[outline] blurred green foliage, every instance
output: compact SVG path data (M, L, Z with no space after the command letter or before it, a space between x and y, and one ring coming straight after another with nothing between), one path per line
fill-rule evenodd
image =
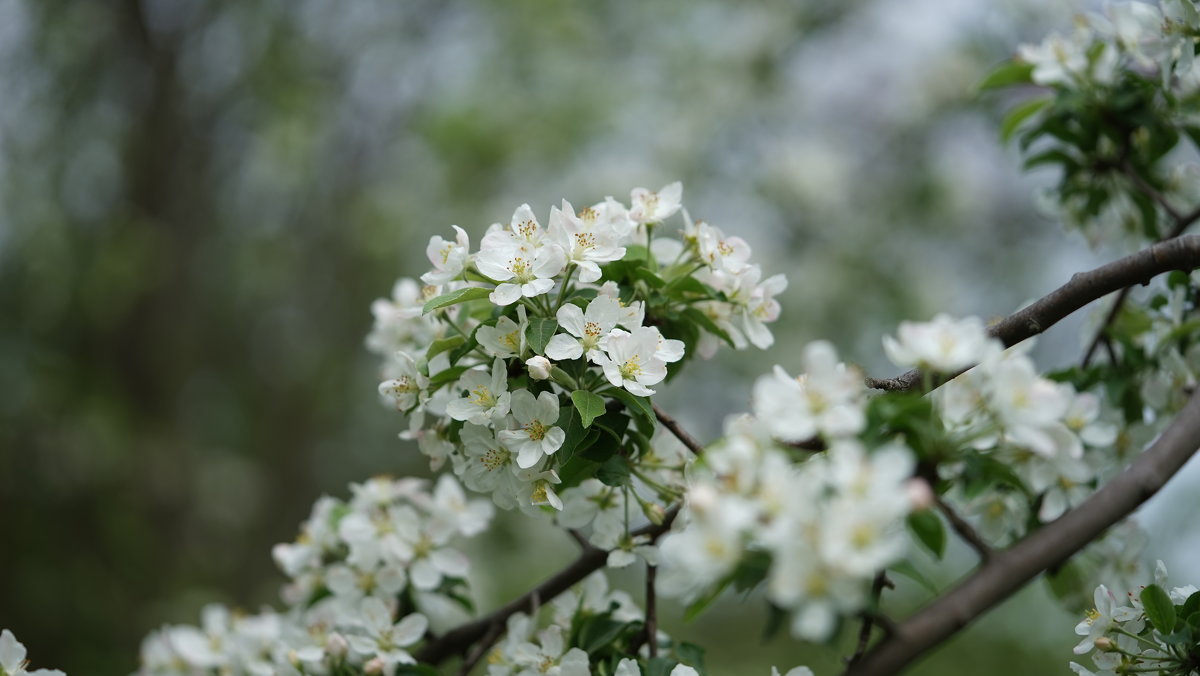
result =
M750 377L774 361L795 366L800 342L823 335L841 342L853 358L880 369L879 334L898 319L944 311L1000 314L1044 287L1059 233L1032 213L1031 186L996 140L996 114L975 99L970 85L1051 15L1031 2L946 8L934 2L765 2L746 7L709 2L613 3L224 0L0 0L0 443L0 622L26 642L37 664L80 674L124 674L134 669L140 636L164 622L195 621L200 605L217 600L248 607L273 601L278 584L268 547L289 538L316 496L378 472L423 474L415 452L394 439L404 424L377 404L372 360L362 348L372 298L386 295L395 277L423 272L426 239L458 222L475 234L525 200L541 215L562 196L580 204L681 178L693 213L751 241L767 270L785 270L792 279L776 349L764 356L718 359L663 400L710 437L723 413L744 409ZM681 629L708 645L718 673L766 673L750 636L729 640L726 618ZM494 601L526 585L522 528L510 525L508 548L494 559L504 575L484 594ZM1014 662L1013 634L974 634L970 647L945 653ZM823 653L801 652L777 639L767 656L783 667Z

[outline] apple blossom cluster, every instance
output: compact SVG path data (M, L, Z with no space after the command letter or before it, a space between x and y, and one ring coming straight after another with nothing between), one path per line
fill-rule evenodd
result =
M0 632L0 676L64 676L64 672L54 669L38 669L32 670L28 669L27 651L25 647L10 630L5 629Z
M1022 45L1015 60L999 68L984 84L984 89L1030 83L1047 89L1047 93L1014 106L1001 127L1005 136L1018 135L1022 148L1030 151L1025 166L1055 165L1063 171L1058 186L1048 194L1050 205L1072 224L1084 229L1094 244L1104 240L1153 241L1171 235L1175 223L1164 229L1156 216L1160 208L1153 194L1200 187L1195 170L1163 173L1160 160L1186 137L1196 142L1195 96L1200 95L1200 71L1195 56L1200 30L1200 12L1193 0L1163 0L1159 5L1143 2L1108 3L1102 12L1082 15L1071 33L1051 35L1039 45ZM1111 124L1117 117L1129 122Z
M1039 85L1069 87L1110 86L1116 83L1122 72L1133 70L1150 73L1162 78L1163 82L1187 90L1195 90L1200 83L1200 71L1195 66L1195 45L1200 22L1200 16L1194 3L1187 0L1164 0L1160 6L1141 2L1107 3L1103 12L1085 14L1069 35L1053 33L1038 45L1022 45L1019 50L1019 58L1032 67L1032 80Z
M651 658L645 638L644 613L626 592L611 589L603 573L594 573L553 601L544 627L524 612L509 616L504 637L491 651L487 658L487 676L533 676L541 674L556 674L560 676L590 676L594 674L611 674L615 676L638 676L654 673L676 676L699 676L703 671L703 653L694 645L676 642L659 630L654 638L658 654ZM786 676L812 676L812 672L805 667L795 667Z
M693 600L712 597L731 582L752 586L765 579L767 598L777 607L792 613L791 628L793 635L811 640L828 639L841 619L865 608L871 579L907 551L906 517L923 502L914 498L913 481L914 459L911 451L896 441L869 448L856 436L864 430L866 397L860 373L840 362L830 344L818 341L804 349L805 374L793 379L781 369L760 379L754 388L754 414L728 419L725 439L708 449L690 475L683 528L664 537L661 547L663 593ZM797 463L795 444L821 437L829 445L825 453L804 452Z
M1082 676L1111 676L1128 673L1193 673L1200 663L1200 593L1195 586L1168 588L1166 567L1159 560L1155 572L1155 583L1121 595L1115 594L1103 585L1096 588L1094 595L1094 606L1075 628L1075 633L1083 637L1074 650L1075 655L1090 655L1097 672L1075 662L1070 663L1071 670Z
M1089 392L1077 392L1071 384L1053 381L1040 375L1028 353L1032 340L1005 351L999 340L989 337L982 321L973 317L955 320L943 314L926 323L903 322L896 337L886 336L883 347L891 360L899 366L921 368L928 375L935 373L952 375L969 368L936 391L936 409L946 438L962 455L961 459L941 458L938 466L942 476L961 488L969 483L964 476L978 457L997 462L1014 471L1016 485L1003 483L968 502L969 514L982 507L983 530L998 542L1025 531L1025 512L1019 505L1008 506L1005 500L1035 502L1037 520L1048 523L1090 495L1100 474L1118 465L1113 449L1118 427L1104 420L1101 398ZM1017 493L996 499L995 490Z
M352 486L353 498L347 502L325 496L317 501L296 542L275 546L274 559L291 580L282 593L288 609L245 615L214 604L204 609L201 626L168 626L148 636L142 644L140 674L147 676L181 676L201 673L260 674L264 676L357 673L393 673L397 665L416 662L407 649L423 640L430 625L447 626L466 618L470 604L465 595L468 560L451 546L455 538L475 536L488 526L494 507L486 500L468 500L455 478L443 474L431 491L424 480L377 478Z
M710 355L718 343L765 348L774 341L768 325L779 316L778 294L787 286L782 274L764 279L745 242L682 212L683 226L672 233L667 221L682 211L682 185L673 183L656 192L635 188L627 206L610 197L580 211L567 202L550 210L545 227L528 205L519 206L507 224L492 224L473 252L470 234L455 225L453 239L434 236L426 252L433 267L416 281L399 280L390 299L374 302L375 321L366 345L384 358L380 396L409 417L409 429L400 436L414 440L436 470L447 464L470 490L490 494L498 507L533 512L564 509L563 493L594 477L626 496L633 476L659 497L671 493L670 482L646 477L663 468L638 466L655 454L654 417L648 398L693 354ZM646 496L635 500L640 511L662 510ZM615 543L614 532L601 525L597 542Z
M662 505L677 502L686 489L685 472L691 459L690 452L669 433L660 430L652 437L649 449L630 472L629 481L614 486L596 478L585 479L577 485L563 491L563 509L556 514L556 523L561 527L587 533L587 539L594 546L609 552L606 563L610 568L623 568L642 560L653 566L658 564L657 548L646 534L636 535L630 527L644 522L661 523L664 513Z

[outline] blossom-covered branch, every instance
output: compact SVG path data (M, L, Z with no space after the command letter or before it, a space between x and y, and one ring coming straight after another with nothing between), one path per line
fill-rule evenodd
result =
M1146 284L1155 276L1174 270L1188 271L1200 267L1200 235L1189 235L1166 241L1092 270L1075 274L1068 282L1049 294L989 327L987 333L1008 347L1043 332L1067 316L1091 302L1115 291L1138 284ZM922 385L923 375L921 370L914 369L894 378L882 379L870 378L866 380L868 387L891 391L907 391Z
M984 612L1010 596L1040 573L1063 562L1158 492L1200 448L1200 394L1193 394L1188 403L1158 440L1125 471L1082 504L1008 549L997 553L961 584L895 627L894 633L876 646L845 672L847 676L882 676L896 673L967 625Z
M502 607L485 616L451 630L424 646L416 655L419 661L431 664L438 664L452 656L465 653L471 646L486 638L495 626L502 626L513 614L533 612L539 604L550 601L604 566L609 553L589 545L575 560L531 590ZM635 533L640 536L647 536L654 541L670 528L679 511L677 507L668 510L661 524L646 526Z

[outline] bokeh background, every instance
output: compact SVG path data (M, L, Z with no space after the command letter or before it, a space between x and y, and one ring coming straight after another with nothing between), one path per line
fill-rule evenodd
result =
M141 636L165 622L195 622L204 603L218 601L249 609L275 601L279 582L268 548L291 537L315 498L377 473L428 475L415 449L395 437L405 424L377 402L375 362L363 349L371 299L388 294L394 278L426 270L424 243L456 222L475 234L528 201L542 217L563 196L577 204L681 179L691 213L750 241L765 269L790 275L775 348L698 363L660 401L705 439L716 435L722 415L747 408L751 379L777 362L795 371L803 342L824 336L873 373L888 374L879 339L900 320L947 312L998 317L1066 280L1071 272L1106 257L1038 209L1037 194L1054 176L1021 173L1017 151L998 142L997 122L1007 100L977 95L973 85L1020 44L1068 26L1083 0L880 0L583 2L443 0L0 0L0 622L26 642L36 665L101 676L132 672ZM915 673L1067 673L1075 617L1051 605L1036 584L917 668ZM805 662L828 674L837 669L838 649L761 641L762 605L732 597L707 617L666 629L708 646L714 674L760 673ZM482 606L497 604L571 556L570 542L514 518L475 548ZM1077 319L1042 341L1043 360L1062 360L1080 342ZM972 558L956 549L946 565L918 564L943 585L967 570ZM1159 555L1180 571L1195 540L1168 534ZM903 587L893 598L897 610L921 602L922 591Z

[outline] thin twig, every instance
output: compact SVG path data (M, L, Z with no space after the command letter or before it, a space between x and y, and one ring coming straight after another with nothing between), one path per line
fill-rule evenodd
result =
M652 659L656 657L658 648L657 641L656 586L656 577L657 567L647 563L645 585L645 614L644 637L648 647L648 656Z
M590 543L587 539L578 529L571 528L566 530L568 533L583 551L592 545Z
M1186 213L1182 213L1170 203L1166 196L1147 181L1126 161L1120 164L1121 170L1137 189L1158 204L1174 223L1170 232L1157 240L1161 242L1171 240L1181 235L1193 223L1200 218L1200 207ZM1081 362L1081 367L1087 367L1110 327L1119 315L1131 288L1126 286L1115 300L1113 305L1098 328Z
M469 654L459 671L457 672L458 676L468 676L473 668L480 662L490 649L493 644L499 639L504 630L504 625L498 624L494 624L489 629L487 633Z
M859 634L857 647L855 653L846 660L847 664L852 664L860 660L865 653L869 644L871 633L876 621L880 617L878 613L882 592L885 587L891 589L895 586L887 576L885 570L881 570L876 575L873 582L871 592L871 607L862 613L862 623Z
M1185 235L1165 241L1087 272L1076 273L1068 282L1047 295L990 327L989 335L1000 340L1006 347L1014 345L1030 337L1041 333L1068 315L1091 302L1108 294L1130 286L1147 283L1155 276L1173 270L1189 271L1200 266L1200 235ZM910 391L922 385L924 378L920 370L915 369L894 378L884 379L867 378L866 383L869 388L897 391ZM931 386L936 387L957 373L930 379Z
M1200 394L1193 394L1188 402L1154 444L1140 455L1126 470L1104 486L1079 506L1024 538L1012 547L998 552L955 588L896 626L892 636L878 643L858 661L848 667L845 676L881 676L895 674L969 624L980 615L1009 597L1039 574L1064 562L1159 491L1200 448Z
M485 640L496 626L504 626L509 617L519 612L531 613L542 602L548 602L605 565L609 553L589 544L574 561L527 593L485 616L462 625L429 642L416 653L415 658L420 662L436 665L452 656L464 654L473 645L482 645L485 652L499 635L489 641ZM676 504L665 511L662 524L651 524L633 531L632 537L649 536L651 543L669 530L680 510L680 505Z
M682 428L676 420L667 414L656 404L652 404L653 411L658 420L682 443L697 456L701 455L703 450L703 445Z
M950 523L955 532L976 551L983 562L989 561L994 552L991 546L976 532L974 528L959 515L942 497L935 494L934 499L936 505Z
M1107 330L1117 318L1132 287L1126 287L1121 289L1114 302L1095 334L1087 349L1081 362L1081 367L1086 368L1090 362L1100 344L1106 339Z

